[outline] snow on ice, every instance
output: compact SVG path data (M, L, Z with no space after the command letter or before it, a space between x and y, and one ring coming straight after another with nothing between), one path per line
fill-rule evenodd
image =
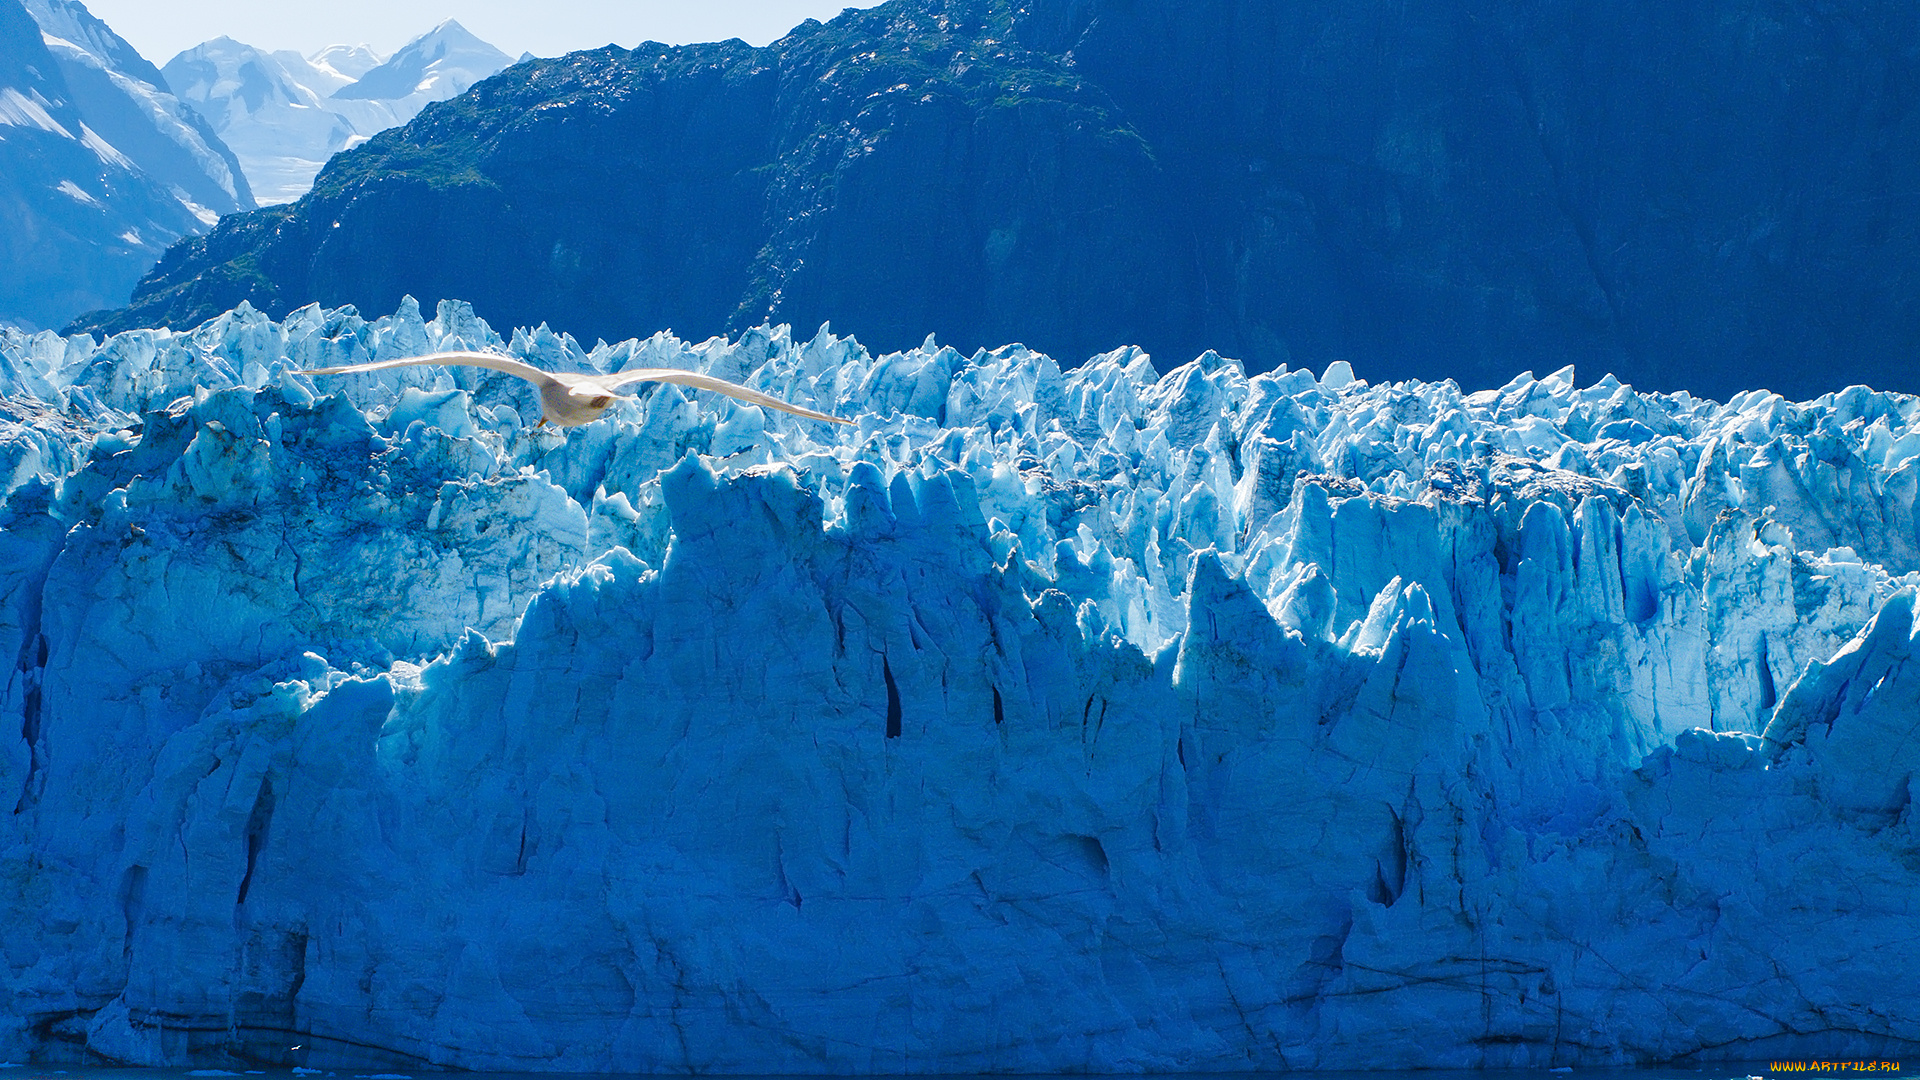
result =
M195 330L88 339L0 331L0 802L0 1058L96 1054L131 1063L783 1073L1552 1066L1675 1059L1897 1053L1920 1025L1916 924L1920 672L1912 666L1920 400L1855 388L1803 404L1755 390L1725 404L1552 374L1469 395L1450 383L1371 385L1346 366L1254 376L1211 352L1162 376L1134 349L1068 371L1017 345L968 356L934 345L880 357L826 331L800 342L781 327L691 345L667 335L588 350L543 328L504 341L456 302L426 320L410 301L389 319L307 307L277 324L245 307ZM502 348L548 369L694 368L858 421L844 430L665 385L582 429L540 429L526 384L492 372L419 368L318 380L291 371L450 348Z

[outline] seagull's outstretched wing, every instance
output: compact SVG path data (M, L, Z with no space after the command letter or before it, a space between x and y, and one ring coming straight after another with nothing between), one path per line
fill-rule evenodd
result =
M510 374L534 384L543 390L543 412L552 422L572 426L597 418L609 402L596 399L613 396L621 386L644 381L669 382L717 392L740 400L816 420L844 424L852 421L792 405L766 394L720 379L679 369L634 369L608 375L548 372L499 354L457 351L331 368L306 369L304 374L354 374L407 366L440 365L484 367ZM568 409L562 404L568 397L592 403L592 409ZM550 401L548 394L564 386L567 397Z
M563 380L569 385L571 394L577 397L593 397L632 383L647 381L672 383L715 392L754 404L815 420L851 425L852 421L790 404L767 394L717 378L679 369L660 369L646 368L627 370L609 375L569 377Z
M303 370L307 374L343 374L362 373L407 366L436 365L482 367L504 372L538 385L553 381L552 374L511 358L496 354L456 351L411 358L372 362L341 367Z

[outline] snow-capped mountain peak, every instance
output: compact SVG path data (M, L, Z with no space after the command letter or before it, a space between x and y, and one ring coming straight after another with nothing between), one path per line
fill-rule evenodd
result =
M76 0L23 0L23 5L34 18L45 35L106 60L115 68L147 81L156 86L164 86L157 69L133 47Z
M289 74L279 58L223 35L176 56L165 68L165 78L179 96L193 104L211 122L221 128L230 127L238 118L237 114L256 114L269 107L291 104L314 108L321 96Z
M474 83L512 64L512 58L473 35L451 18L413 40L380 65L367 71L356 83L335 92L334 97L345 100L402 99L423 94L434 100L459 94Z
M193 108L187 107L170 92L163 74L77 0L23 0L23 5L41 29L42 42L57 62L76 105L99 136L165 183L184 191L186 200L217 213L253 208L253 199L238 164Z
M325 96L353 83L386 61L386 57L365 44L352 45L335 44L307 57L288 49L274 54L292 72L311 71L313 80L307 84Z
M180 54L166 65L165 77L176 93L202 111L237 154L263 204L286 203L302 196L329 157L381 131L408 121L430 102L450 98L512 63L511 59L449 19L387 58L366 45L334 45L308 56L290 50L271 53L227 38L215 39Z
M187 50L169 61L163 72L174 92L201 112L235 150L263 204L286 202L303 192L325 157L347 144L355 134L353 126L323 105L324 93L311 88L309 71L289 69L279 57L224 36Z
M167 245L212 223L223 213L253 208L254 201L239 164L201 115L168 91L160 71L76 0L0 0L0 168L0 218L21 224L0 234L0 320L18 324L59 325L86 311L124 302L133 284Z

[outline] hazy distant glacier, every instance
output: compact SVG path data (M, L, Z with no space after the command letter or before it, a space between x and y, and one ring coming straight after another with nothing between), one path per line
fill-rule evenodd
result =
M475 83L511 65L513 59L469 33L457 22L450 19L385 58L365 46L334 45L309 57L290 50L267 52L222 36L176 55L163 69L170 89L202 114L236 154L261 205L292 202L307 192L331 155L359 144L378 132L408 122L428 104L458 96Z
M0 657L10 657L0 711L0 1058L91 1052L127 1062L393 1064L592 1071L925 1072L1545 1065L1913 1050L1920 995L1886 974L1920 969L1914 803L1920 675L1912 666L1920 400L1857 388L1802 404L1756 390L1724 404L1551 374L1468 395L1450 383L1369 385L1345 367L1254 376L1211 353L1160 376L1132 349L1068 370L1017 345L968 357L934 345L879 357L826 331L798 342L782 327L692 345L666 335L587 350L542 328L503 341L458 303L425 321L411 303L389 319L307 307L278 325L244 308L187 334L138 330L102 342L0 332ZM425 369L317 380L287 370L453 348L502 348L549 368L692 367L858 420L851 432L665 386L591 427L539 431L526 385L485 371Z

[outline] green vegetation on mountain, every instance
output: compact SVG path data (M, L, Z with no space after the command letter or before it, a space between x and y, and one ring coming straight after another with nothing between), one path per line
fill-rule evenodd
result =
M244 299L275 315L311 301L390 311L402 297L467 299L496 324L548 323L582 338L735 332L769 318L808 330L826 319L880 350L918 343L929 333L964 348L1019 340L1069 361L1128 343L1175 362L1212 347L1259 368L1350 360L1367 378L1446 377L1481 386L1574 362L1586 379L1611 371L1641 387L1723 394L1754 384L1801 396L1855 381L1920 391L1920 92L1920 7L1896 0L1850 4L1580 0L1541 7L1487 0L1412 7L1388 0L1253 4L1219 0L898 0L803 26L764 49L735 42L600 50L521 64L334 160L299 204L235 217L168 253L124 310L82 319L85 329L193 324Z

